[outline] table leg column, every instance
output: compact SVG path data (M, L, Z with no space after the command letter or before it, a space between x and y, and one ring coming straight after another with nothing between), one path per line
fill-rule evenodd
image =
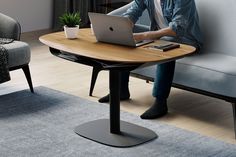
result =
M120 132L120 72L117 70L110 70L109 76L109 80L110 96L110 132L115 134L119 134Z

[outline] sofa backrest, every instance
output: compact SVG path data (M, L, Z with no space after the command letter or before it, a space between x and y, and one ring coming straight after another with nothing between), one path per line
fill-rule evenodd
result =
M200 25L202 32L204 40L204 52L224 53L232 56L236 56L236 35L235 31L236 27L236 0L195 0L195 1L198 11L200 21Z

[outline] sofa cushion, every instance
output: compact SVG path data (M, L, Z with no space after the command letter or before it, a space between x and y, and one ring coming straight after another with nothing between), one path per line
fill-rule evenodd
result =
M27 64L30 62L30 49L28 44L24 42L19 41L16 41L12 42L13 43L3 45L7 50L9 55L9 59L8 60L9 66L10 68L22 65Z
M236 97L236 67L235 69L236 61L236 57L231 56L223 54L212 53L208 53L206 54L196 55L191 57L187 57L178 61L176 65L176 67L174 79L174 83L175 83L195 88L226 96L232 97Z
M176 64L175 73L173 83L179 84L185 86L203 90L213 93L231 97L236 97L236 67L235 69L236 61L236 57L231 56L223 54L211 53L207 53L205 54L198 54L178 60ZM152 67L147 67L139 69L134 70L133 73L138 74L144 75L148 77L155 78L155 74L156 66L150 66Z

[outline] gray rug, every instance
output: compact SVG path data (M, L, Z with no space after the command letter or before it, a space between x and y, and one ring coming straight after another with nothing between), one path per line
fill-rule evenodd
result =
M203 157L207 156L218 157L236 157L236 145L228 144L223 142L199 135L199 134L187 131L171 126L165 124L141 120L138 116L122 112L121 119L130 122L149 128L156 132L160 138L150 142L139 146L128 148L116 148L107 146L82 138L73 132L74 127L78 125L89 121L109 117L109 109L107 104L99 104L82 99L78 97L44 87L37 87L35 90L36 94L32 94L27 90L22 91L0 96L0 157L17 156L25 156L34 157L32 156L49 157L65 156L74 157L124 157Z

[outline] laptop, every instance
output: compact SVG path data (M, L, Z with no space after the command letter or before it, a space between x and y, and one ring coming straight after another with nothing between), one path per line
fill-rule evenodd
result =
M115 44L129 46L133 47L137 47L146 44L153 42L152 40L147 40L136 42L133 37L133 31L132 25L130 21L127 17L114 16L110 15L89 12L88 14L92 25L94 34L97 40L97 41L102 42Z

